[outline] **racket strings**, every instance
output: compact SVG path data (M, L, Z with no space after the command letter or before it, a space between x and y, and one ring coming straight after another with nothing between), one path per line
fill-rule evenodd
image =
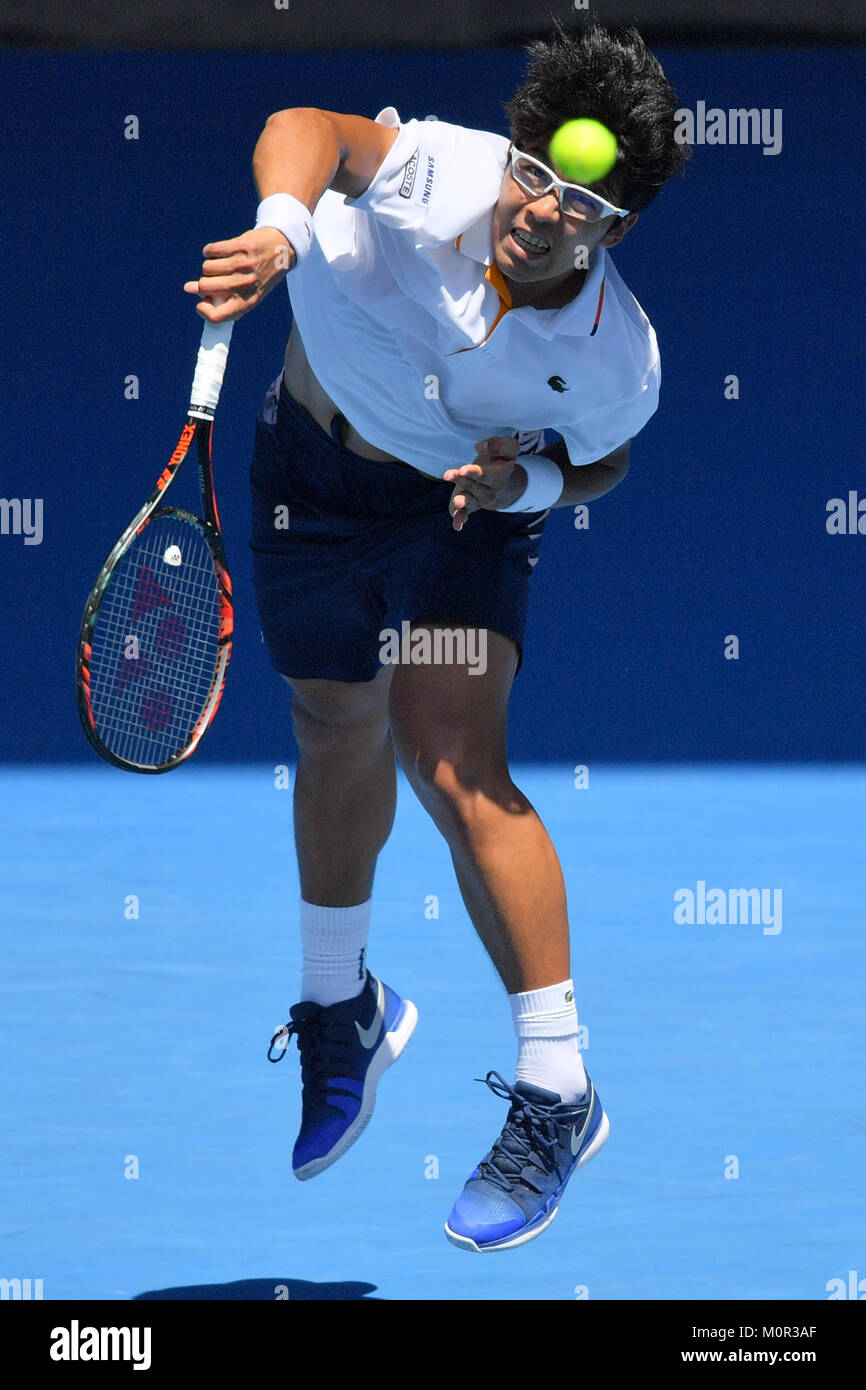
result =
M109 750L121 759L140 766L158 766L174 758L190 740L211 695L219 653L219 591L209 544L194 526L174 516L154 519L134 542L110 577L94 626L90 666L93 714L98 735Z

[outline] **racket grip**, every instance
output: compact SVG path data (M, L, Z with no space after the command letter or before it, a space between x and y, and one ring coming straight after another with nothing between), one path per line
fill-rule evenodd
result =
M190 414L198 409L213 414L218 402L227 360L229 344L234 324L233 320L219 323L205 323L198 353L190 400Z

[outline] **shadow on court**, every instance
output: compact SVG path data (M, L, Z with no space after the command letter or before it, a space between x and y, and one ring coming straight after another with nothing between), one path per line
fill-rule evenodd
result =
M377 1286L369 1283L352 1281L334 1282L317 1282L283 1278L261 1278L214 1284L192 1285L144 1292L136 1296L132 1301L309 1301L313 1300L366 1301L386 1301L368 1298Z

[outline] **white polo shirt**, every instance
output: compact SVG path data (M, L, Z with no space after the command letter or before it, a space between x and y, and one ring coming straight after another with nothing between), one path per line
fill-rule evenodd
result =
M357 200L326 190L313 213L314 240L306 259L286 276L291 303L312 370L341 412L370 443L432 476L475 459L475 443L488 435L519 432L522 453L542 449L545 428L563 435L572 465L591 464L637 434L657 408L660 371L655 332L602 247L594 249L581 293L560 309L511 308L508 287L493 257L492 221L507 161L507 138L438 121L402 120L389 106L375 120L400 132L367 191Z

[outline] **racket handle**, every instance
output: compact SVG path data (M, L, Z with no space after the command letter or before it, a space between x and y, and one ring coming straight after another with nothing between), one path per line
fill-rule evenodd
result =
M205 323L198 353L190 400L190 414L203 411L211 416L215 410L218 402L226 365L229 345L234 325L233 320L219 323Z

